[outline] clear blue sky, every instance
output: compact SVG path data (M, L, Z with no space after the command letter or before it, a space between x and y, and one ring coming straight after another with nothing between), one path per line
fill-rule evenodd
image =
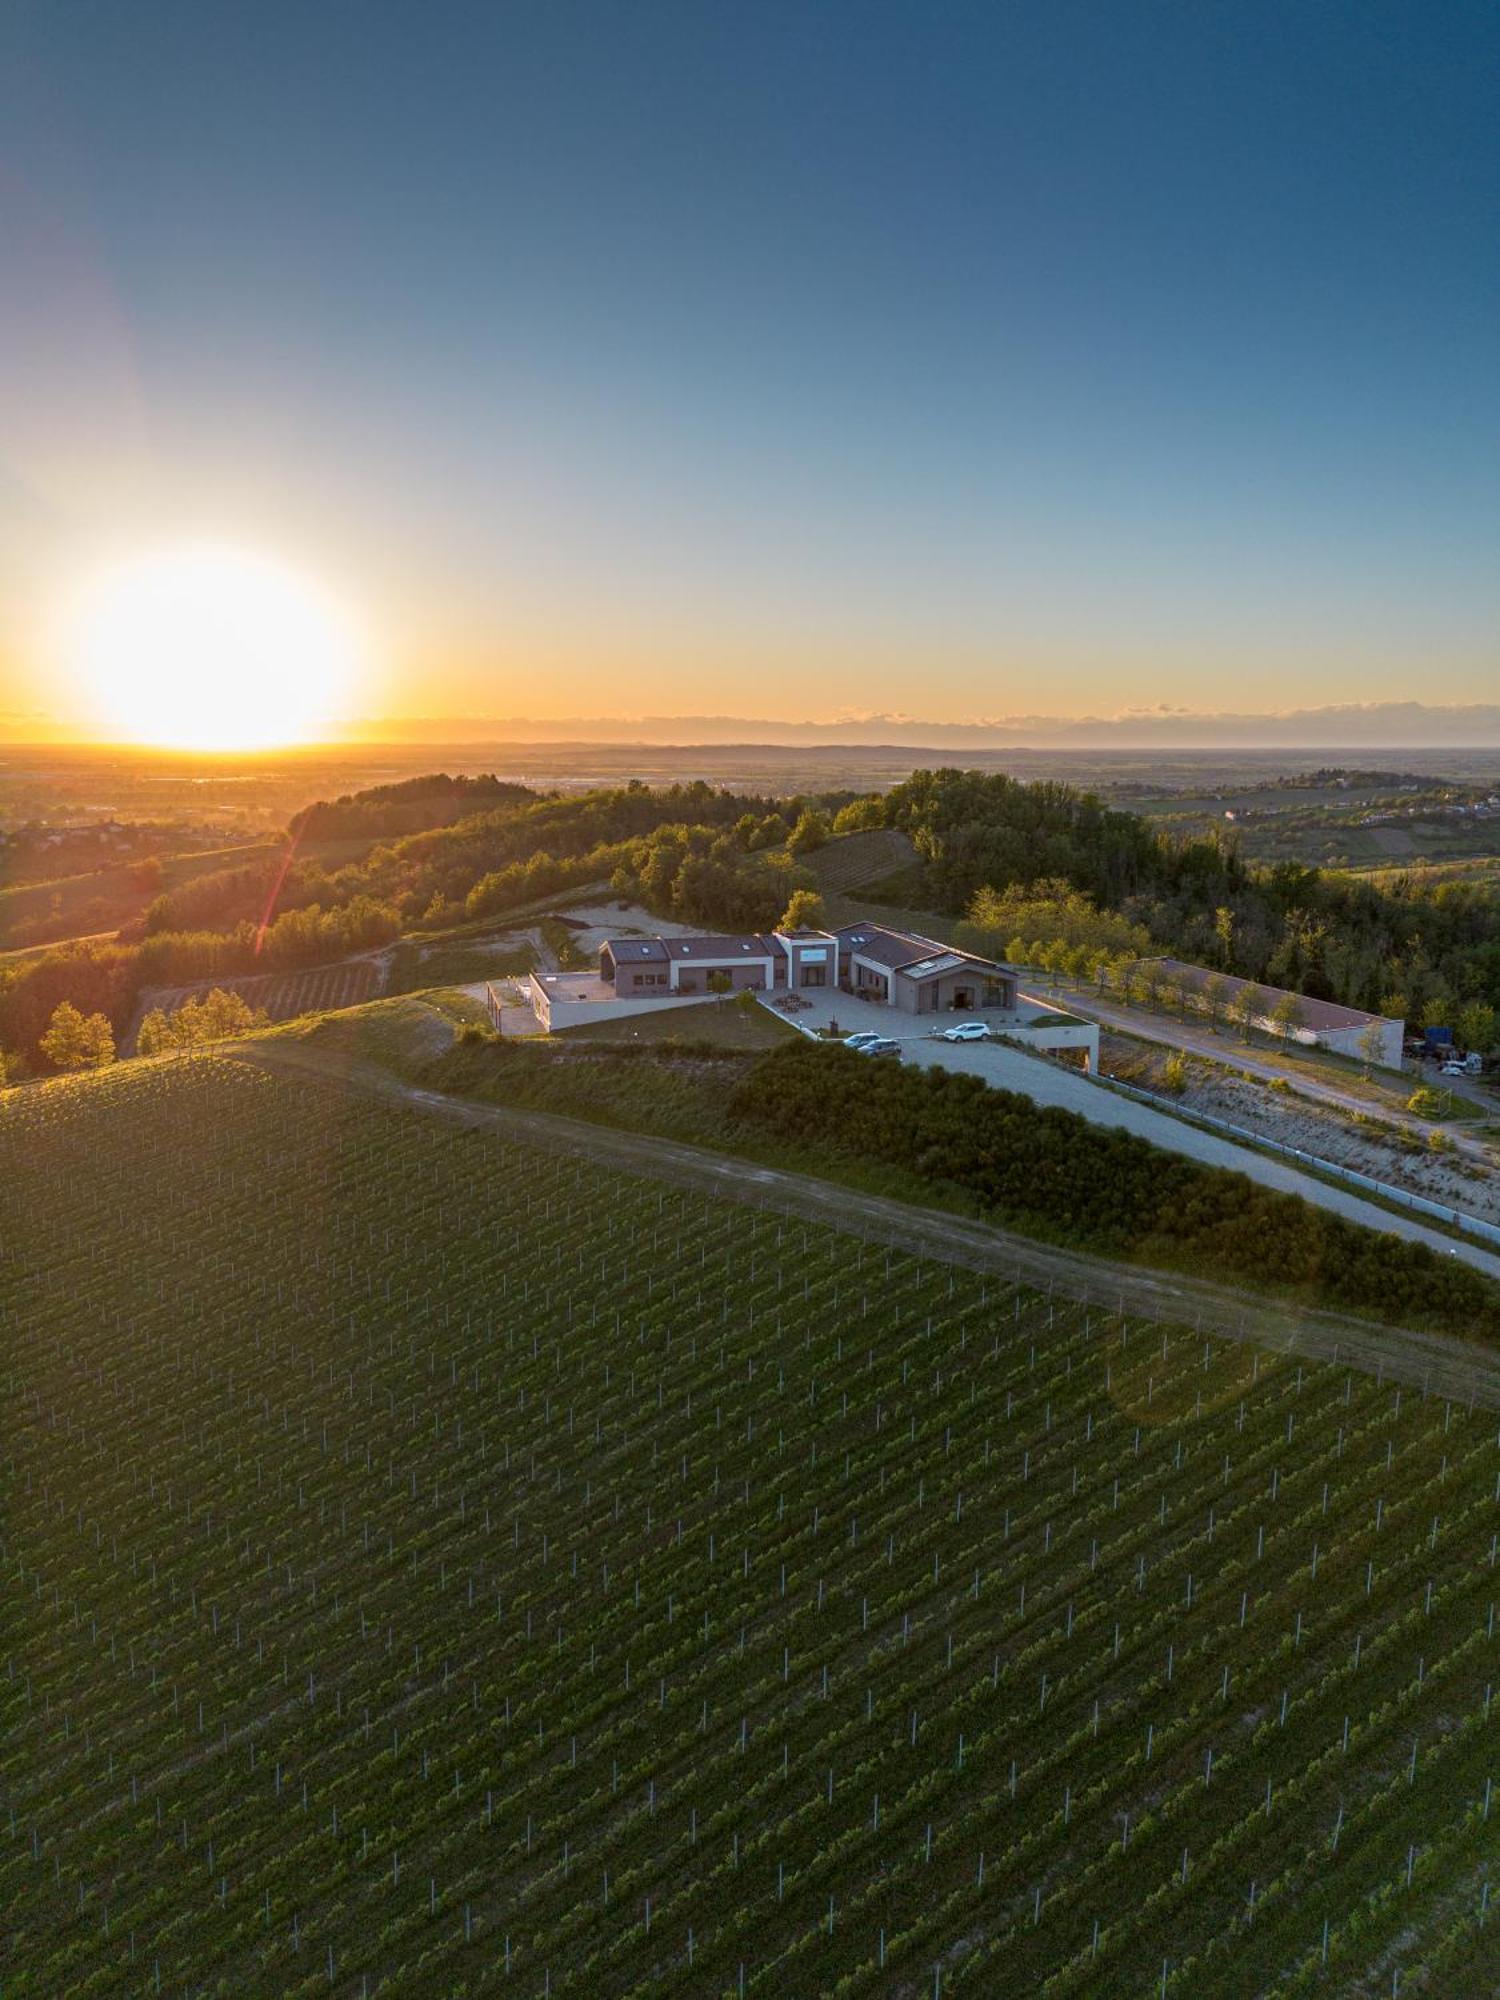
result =
M1214 710L1405 695L1455 701L1493 696L1500 658L1500 9L1426 4L922 5L194 4L11 0L0 17L0 444L0 710L47 707L49 605L102 556L205 531L278 552L348 596L380 640L371 711L550 715L706 711L785 716L873 708L952 718L1174 704Z

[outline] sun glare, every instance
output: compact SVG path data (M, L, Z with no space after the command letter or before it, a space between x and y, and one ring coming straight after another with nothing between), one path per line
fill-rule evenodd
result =
M170 748L227 751L276 747L314 740L334 720L352 687L357 664L350 626L334 605L310 583L266 557L222 547L190 547L139 557L103 573L82 591L67 620L63 646L77 695L99 735Z

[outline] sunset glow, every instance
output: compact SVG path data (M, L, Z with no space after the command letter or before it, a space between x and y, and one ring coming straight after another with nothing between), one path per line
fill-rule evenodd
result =
M66 617L63 651L75 698L101 737L183 749L240 751L306 742L328 728L356 685L356 648L348 623L336 606L310 583L268 558L229 548L198 546L156 552L109 569L84 587Z

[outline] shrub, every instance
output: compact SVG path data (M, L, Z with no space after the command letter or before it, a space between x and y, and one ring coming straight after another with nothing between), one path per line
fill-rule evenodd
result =
M1430 1086L1422 1085L1407 1099L1406 1110L1412 1114L1427 1119L1436 1119L1447 1115L1448 1101L1446 1094Z

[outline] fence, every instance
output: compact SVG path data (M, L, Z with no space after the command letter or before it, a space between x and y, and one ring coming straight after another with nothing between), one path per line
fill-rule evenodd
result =
M1376 1194L1384 1200L1438 1220L1487 1242L1500 1245L1500 1227L1464 1212L1398 1188L1358 1171L1254 1132L1213 1115L1183 1107L1162 1096L1112 1078L1096 1077L1096 1082L1183 1121L1275 1153L1333 1177L1351 1187Z

